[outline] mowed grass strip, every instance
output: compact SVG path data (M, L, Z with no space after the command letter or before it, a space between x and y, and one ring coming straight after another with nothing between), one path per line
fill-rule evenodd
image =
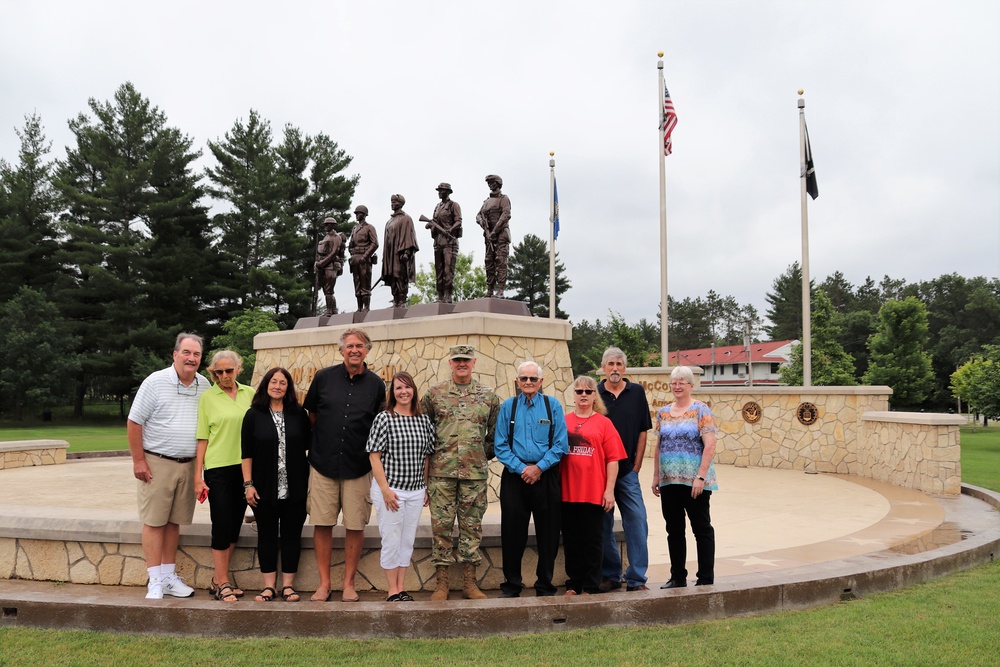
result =
M617 665L773 665L777 666L830 665L996 665L1000 649L1000 562L994 562L949 577L906 589L812 610L671 626L612 628L471 639L424 640L252 639L169 638L106 633L0 628L0 665L86 666L91 665L191 665L224 664L231 667L305 664L398 665Z

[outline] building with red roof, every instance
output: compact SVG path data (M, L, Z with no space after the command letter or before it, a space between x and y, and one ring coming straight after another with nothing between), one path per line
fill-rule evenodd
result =
M749 347L742 345L719 346L668 353L668 365L700 366L704 371L701 380L701 386L731 386L748 385L751 381L750 371L752 371L752 383L756 385L780 385L779 369L783 365L789 363L792 347L798 344L799 340L786 340L782 341L762 342L752 343Z

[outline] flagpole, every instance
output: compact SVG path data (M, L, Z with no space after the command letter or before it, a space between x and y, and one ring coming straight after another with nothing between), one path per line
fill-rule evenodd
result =
M659 198L660 212L660 239L661 261L660 273L661 301L661 367L667 367L669 358L668 327L667 248L666 206L665 179L665 153L664 149L665 137L665 124L661 119L658 145L659 161L659 174L660 194ZM658 71L658 104L662 118L665 93L665 87L663 71L663 52L659 52L657 65Z
M550 251L549 274L549 286L550 290L549 299L549 319L556 319L556 289L555 266L555 251L554 247L555 241L555 180L554 169L555 163L554 156L554 152L550 151L550 158L549 162L550 170L550 232L549 247Z
M799 112L800 146L800 166L801 229L802 245L802 318L803 387L812 387L811 349L811 302L809 262L808 227L806 141L806 129L804 112L805 102L803 96L803 89L798 89L799 98L797 104Z

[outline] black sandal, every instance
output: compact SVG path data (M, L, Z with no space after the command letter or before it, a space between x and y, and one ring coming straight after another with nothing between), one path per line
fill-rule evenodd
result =
M408 592L404 591L403 591L398 594L399 596L399 600L402 601L414 601L414 599Z
M258 596L255 597L255 601L260 602L269 602L273 600L277 594L277 592L274 588L270 587L265 587ZM270 591L270 595L266 595L268 591Z
M284 586L281 591L281 594L285 602L297 602L301 599L299 595L292 586Z
M212 584L214 588L213 596L217 600L229 603L232 602L237 602L239 599L228 582L224 582L220 584L216 584L213 580Z
M397 593L386 598L386 602L398 602L403 601L401 594Z

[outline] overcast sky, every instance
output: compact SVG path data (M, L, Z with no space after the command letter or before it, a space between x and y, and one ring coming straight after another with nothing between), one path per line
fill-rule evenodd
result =
M512 202L511 234L515 243L529 232L548 240L549 152L554 150L563 229L556 246L573 286L561 305L574 321L604 319L614 310L631 322L656 318L660 296L657 51L664 51L665 75L679 118L666 168L670 296L679 299L717 292L765 310L764 296L777 276L801 256L797 92L802 87L821 197L809 203L811 274L818 282L838 269L854 284L886 274L913 282L948 273L1000 277L1000 4L994 1L678 2L417 2L72 2L0 0L0 157L14 163L25 114L39 112L58 159L72 139L66 120L87 109L88 97L108 101L123 82L130 81L203 149L255 109L279 131L288 122L311 134L326 132L355 158L348 172L361 176L354 204L367 204L381 236L391 193L403 193L413 219L433 211L438 181L450 181L467 220L462 250L483 261L483 244L472 219L488 193L483 176L498 173ZM419 264L433 263L430 235L421 225ZM349 280L343 280L337 294L349 298Z

